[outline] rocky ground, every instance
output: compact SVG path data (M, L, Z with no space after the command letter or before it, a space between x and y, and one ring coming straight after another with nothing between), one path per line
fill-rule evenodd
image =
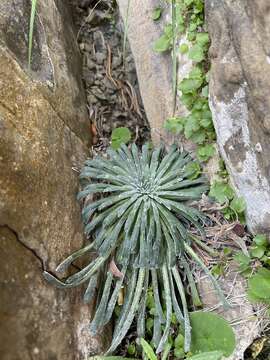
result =
M83 60L83 80L85 85L88 105L89 115L93 125L94 135L98 135L94 142L100 141L104 146L108 145L111 133L114 128L122 126L128 127L132 133L133 139L139 144L143 143L150 138L150 131L141 100L134 61L127 41L124 51L124 26L120 18L115 1L95 1L81 0L74 2L73 0L75 22L77 27L77 37Z

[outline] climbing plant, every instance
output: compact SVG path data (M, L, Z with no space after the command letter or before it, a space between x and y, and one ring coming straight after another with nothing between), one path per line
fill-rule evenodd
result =
M172 22L165 25L163 35L155 42L153 47L155 51L159 52L172 51L174 74L175 72L175 62L177 56L185 56L192 61L193 66L188 75L178 83L178 89L180 96L179 101L186 107L188 114L184 116L178 116L174 115L165 121L164 127L169 131L175 134L183 134L184 137L197 145L196 155L198 160L202 163L206 162L216 154L216 150L215 141L216 137L209 105L208 96L208 86L210 65L208 59L208 52L210 41L204 22L204 0L171 0L172 14ZM229 183L228 175L223 163L220 170L215 177L215 181L211 184L210 195L218 203L227 205L222 211L226 219L245 221L244 210L245 212L245 201L241 198L237 197ZM176 43L181 39L180 43L177 48ZM173 76L173 84L175 84L175 76Z
M190 165L193 161L189 154L173 146L168 151L162 146L155 149L146 143L141 150L133 143L130 150L125 144L117 151L109 149L106 158L99 157L86 161L80 176L83 187L77 198L84 203L82 214L87 237L94 240L64 260L56 270L61 273L75 260L93 250L97 256L82 269L64 280L60 280L48 272L44 273L45 279L60 288L71 288L89 282L83 298L86 303L91 300L99 278L104 270L105 278L101 286L99 299L90 328L94 334L111 320L121 287L128 283L123 305L114 329L113 338L108 353L113 352L122 341L137 314L137 337L145 337L145 316L147 297L147 290L150 286L153 290L155 308L153 339L157 353L163 350L169 336L172 312L183 327L185 339L184 349L189 352L191 341L191 330L188 309L182 277L178 264L182 266L190 284L195 303L200 301L190 267L191 259L207 273L225 305L226 301L215 279L192 247L193 242L207 250L207 245L191 235L190 228L196 228L204 238L203 225L207 222L207 218L195 208L188 205L187 201L199 199L209 188L204 175L194 179L189 178L193 171Z

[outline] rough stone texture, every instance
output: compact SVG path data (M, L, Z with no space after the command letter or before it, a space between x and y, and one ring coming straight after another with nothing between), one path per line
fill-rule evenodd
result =
M87 328L91 314L91 307L82 304L81 295L83 290L60 291L47 284L42 277L42 269L53 270L57 264L72 251L80 247L83 241L79 206L76 201L78 186L77 174L72 170L72 166L79 166L87 154L87 146L90 140L90 135L84 96L79 78L79 57L69 15L61 1L46 0L39 3L34 40L33 69L30 75L27 69L27 41L30 1L22 0L2 0L0 6L0 172L0 356L1 360L28 360L37 358L43 360L66 360L81 359L102 349L101 337L91 338Z
M206 0L206 12L212 44L210 50L211 66L210 96L211 108L217 135L217 139L221 154L224 159L238 193L245 198L247 207L247 219L249 227L253 232L269 232L270 228L270 162L269 158L270 146L269 138L270 124L270 99L269 95L270 79L270 6L269 0L247 0L243 1L221 0Z
M219 278L219 283L230 305L229 310L224 310L223 306L220 303L220 299L213 287L213 286L208 276L202 277L198 283L200 294L205 310L213 310L229 321L233 328L236 340L236 346L235 350L228 360L243 360L245 351L260 334L260 325L259 327L260 320L255 315L252 304L248 300L246 296L246 280L238 273L238 265L233 262L231 262L226 273L225 277Z
M128 27L127 32L130 45L135 61L137 74L142 98L147 117L150 124L153 142L158 143L161 138L166 139L168 135L163 127L164 122L168 117L172 116L173 110L172 81L172 64L170 54L161 54L153 51L153 45L162 33L164 20L156 22L151 19L153 9L160 5L159 0L133 0L128 12ZM126 19L129 0L117 0L123 19Z

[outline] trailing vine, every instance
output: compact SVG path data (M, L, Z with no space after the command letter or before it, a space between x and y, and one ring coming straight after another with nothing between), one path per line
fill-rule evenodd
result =
M163 34L154 44L153 49L158 52L172 51L174 63L177 56L187 56L189 60L193 63L192 69L186 77L179 82L177 87L180 94L179 101L186 107L188 114L184 116L173 116L165 121L164 127L169 131L176 135L181 134L188 140L197 144L196 156L200 163L205 163L216 154L216 136L208 101L209 91L209 76L210 64L208 58L208 52L210 44L210 40L204 22L204 0L176 0L170 2L173 10L172 15L172 24L165 25ZM228 175L223 163L220 159L220 170L215 175L215 179L211 185L209 196L219 203L225 205L222 211L226 219L245 221L244 213L245 209L245 203L242 198L238 198L229 183ZM185 38L178 47L178 54L175 53L174 48L175 38ZM198 176L201 172L200 165L194 163L194 176ZM154 19L156 20L160 19L160 16Z

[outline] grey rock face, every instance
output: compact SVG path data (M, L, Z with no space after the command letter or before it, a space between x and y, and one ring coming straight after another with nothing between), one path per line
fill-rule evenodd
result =
M53 271L56 265L71 252L80 247L84 241L79 206L76 200L76 194L78 190L78 178L72 167L79 167L86 156L90 137L89 127L84 95L80 78L79 54L66 5L60 1L46 0L39 3L34 40L33 69L30 75L27 66L27 44L30 1L16 0L11 4L9 0L2 0L0 6L0 221L0 359L5 360L27 360L38 358L42 360L68 360L81 359L102 350L103 337L90 337L88 326L91 315L91 307L82 304L82 289L75 289L67 292L58 290L49 285L43 280L42 273L43 268Z
M172 79L172 63L170 54L162 54L153 52L153 45L162 33L164 21L155 22L150 18L155 7L159 6L160 2L156 0L148 0L142 1L138 0L134 0L129 8L128 19L128 37L131 49L134 57L141 94L144 106L151 129L152 140L157 144L162 138L167 140L168 135L165 131L163 126L166 119L172 116L173 110ZM129 0L117 0L122 18L126 19Z
M247 209L247 219L250 229L254 232L270 232L270 145L269 139L270 123L270 99L269 95L270 81L270 1L264 0L233 1L227 0L206 0L206 13L212 44L210 50L211 64L210 99L219 148L224 159L238 193L245 198Z

